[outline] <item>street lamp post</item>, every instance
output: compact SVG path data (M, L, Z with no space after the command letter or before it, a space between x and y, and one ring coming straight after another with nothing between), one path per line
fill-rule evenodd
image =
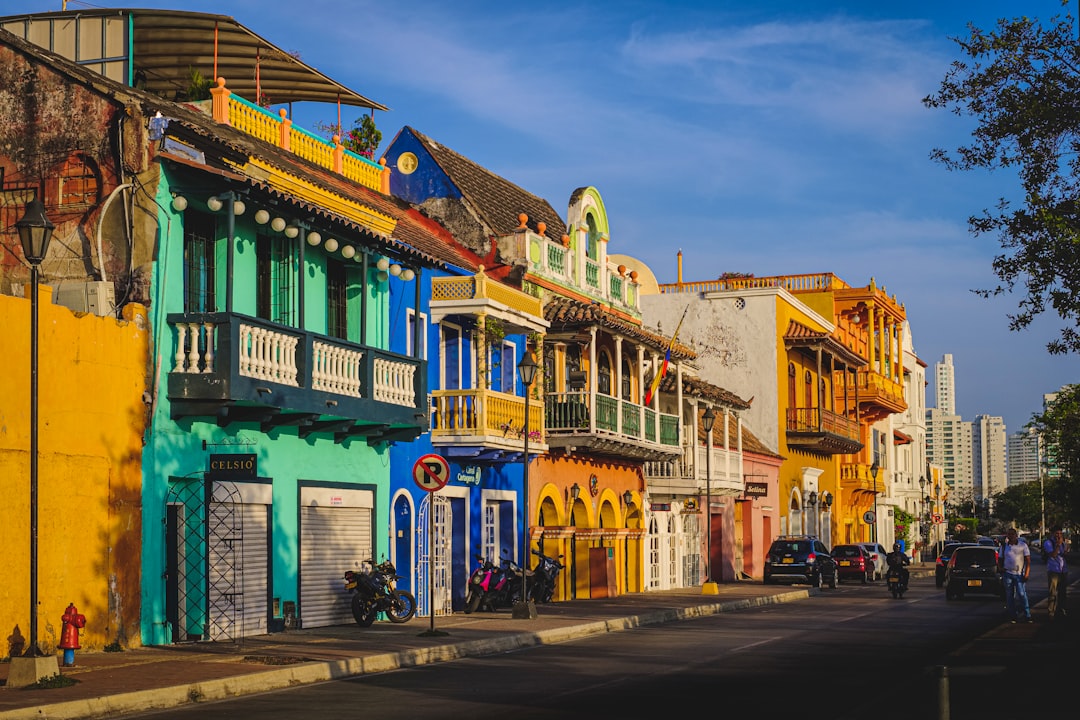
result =
M878 506L877 499L878 495L877 482L877 478L879 471L879 467L876 461L871 466L870 471L874 484L873 494L874 500L874 509L873 514L874 518L874 522L872 526L872 541L876 544L878 540L878 535L877 531L878 527Z
M706 480L705 527L707 546L705 580L703 584L703 593L712 594L718 594L718 588L713 581L711 572L711 491L712 457L712 432L716 418L713 408L709 406L705 411L702 417L702 426L706 435Z
M537 615L535 604L529 597L527 577L529 548L529 459L528 455L530 426L529 421L529 403L531 388L538 366L530 351L526 349L517 367L524 390L524 419L523 426L524 436L523 459L523 552L521 568L522 578L521 599L512 607L512 618L517 619L535 619Z
M30 265L31 286L30 359L30 447L29 452L30 474L29 506L30 510L29 629L28 644L21 658L13 658L7 685L12 687L25 686L57 672L56 656L44 656L38 645L38 383L39 327L39 266L46 256L55 225L46 216L41 200L36 196L27 206L24 216L15 223L25 258Z

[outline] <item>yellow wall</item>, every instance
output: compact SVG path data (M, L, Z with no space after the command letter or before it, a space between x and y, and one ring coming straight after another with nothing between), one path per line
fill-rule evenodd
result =
M51 653L59 640L62 614L70 602L87 618L79 639L83 649L100 649L115 642L127 647L138 643L140 606L141 462L146 407L141 400L146 387L148 332L145 307L131 304L124 309L125 320L76 313L50 302L51 288L41 286L39 313L38 428L38 642L41 649ZM30 609L30 462L30 302L26 299L0 295L0 480L4 502L0 504L0 546L4 553L4 576L0 588L0 657L8 657L28 638Z
M797 377L796 401L799 406L804 403L803 372L809 370L816 385L819 379L816 361L800 352L787 350L783 338L788 329L789 321L794 320L817 332L829 330L812 316L778 296L777 301L777 380L779 436L778 452L784 459L779 473L777 509L779 516L786 518L787 533L793 532L791 528L793 495L797 495L799 503L805 500L802 491L804 468L815 468L822 471L817 483L819 495L828 492L833 493L834 503L832 518L833 528L821 528L820 535L829 534L833 541L836 525L843 513L840 504L842 497L839 479L839 460L842 456L813 453L787 446L785 430L788 405L788 363L795 362ZM823 358L822 374L828 385L827 397L831 397L833 391L831 377L828 371L827 358ZM830 307L827 312L821 312L824 318L831 320L832 312ZM801 302L815 297L801 294L797 298ZM817 393L814 392L814 406L817 407ZM775 527L774 533L779 534L781 528Z

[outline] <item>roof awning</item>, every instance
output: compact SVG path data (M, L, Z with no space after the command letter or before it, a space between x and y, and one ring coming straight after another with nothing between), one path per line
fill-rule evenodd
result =
M82 25L90 19L128 18L131 26L132 72L136 85L168 99L175 99L176 93L187 91L191 68L197 68L206 78L225 77L229 90L254 103L263 95L274 105L305 101L348 105L386 111L387 107L365 97L328 77L290 53L279 48L228 16L184 11L137 9L81 9L77 11L66 11L7 16L0 19L12 31L22 35L11 24L23 22L51 22L57 29L64 23ZM62 47L55 47L52 51L68 56ZM43 36L35 32L30 39Z

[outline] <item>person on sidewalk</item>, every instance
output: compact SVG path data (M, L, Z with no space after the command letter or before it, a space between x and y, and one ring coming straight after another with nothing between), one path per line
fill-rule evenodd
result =
M1032 622L1026 585L1030 570L1030 549L1025 541L1019 538L1017 528L1011 527L1006 530L1005 543L1002 554L1003 577L1006 600L1006 609L1013 624L1022 617L1025 622Z
M1068 573L1065 556L1066 550L1062 527L1056 524L1051 530L1051 536L1043 542L1043 551L1046 562L1049 591L1048 604L1048 612L1050 620L1066 616L1066 590L1068 582L1067 577Z

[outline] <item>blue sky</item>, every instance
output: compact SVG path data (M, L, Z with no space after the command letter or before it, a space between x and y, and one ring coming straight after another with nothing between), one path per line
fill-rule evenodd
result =
M337 80L392 108L375 116L385 144L407 124L547 200L564 216L571 191L588 184L601 191L611 220L611 251L646 261L661 282L675 281L677 250L684 251L685 280L707 280L729 271L764 275L831 272L854 286L874 280L906 306L919 356L932 368L946 352L955 355L958 412L968 421L978 414L1001 415L1013 433L1041 409L1042 394L1080 380L1080 359L1047 355L1044 346L1059 325L1053 317L1022 333L1009 332L1006 314L1016 309L1017 296L983 301L970 290L994 286L991 261L999 249L996 239L971 237L965 219L1017 190L1014 178L1004 173L951 173L928 160L932 147L963 144L973 126L970 120L923 107L921 99L936 89L959 49L948 37L964 34L968 22L987 29L999 18L1024 14L1044 18L1064 12L1058 0L955 2L794 2L759 0L737 2L585 1L573 3L410 2L237 0L94 3L100 7L160 7L226 14ZM295 107L296 122L308 127L337 119L334 107ZM6 0L6 13L61 9L61 0ZM88 5L70 0L69 11Z

